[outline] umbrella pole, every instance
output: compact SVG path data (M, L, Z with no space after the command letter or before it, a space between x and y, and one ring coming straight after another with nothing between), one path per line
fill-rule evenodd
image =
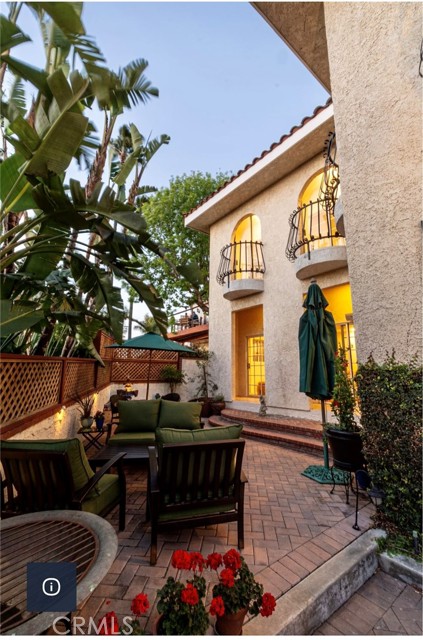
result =
M326 413L325 401L321 399L321 414L322 418L323 438L323 447L324 461L324 465L326 469L329 469L329 459L328 444L325 435Z
M152 355L152 350L150 350L149 362L148 367L147 379L146 394L146 400L148 399L149 387L150 375L151 371Z

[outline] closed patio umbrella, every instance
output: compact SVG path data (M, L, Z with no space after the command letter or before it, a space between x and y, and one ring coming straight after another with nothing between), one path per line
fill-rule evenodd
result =
M322 427L326 422L325 400L331 400L333 392L335 373L335 366L334 361L337 348L337 340L335 322L332 313L326 310L328 303L322 291L316 281L312 280L303 304L305 310L300 319L299 328L300 381L299 390L308 396L321 402ZM322 483L332 482L332 477L329 472L328 451L327 443L324 441L324 467L312 465L302 473Z
M171 340L165 339L160 335L152 332L148 332L144 334L127 340L121 344L113 344L108 346L107 348L121 348L142 349L150 352L148 367L147 378L146 399L148 399L149 386L152 358L152 352L155 350L159 350L195 354L195 351L189 348L179 344Z

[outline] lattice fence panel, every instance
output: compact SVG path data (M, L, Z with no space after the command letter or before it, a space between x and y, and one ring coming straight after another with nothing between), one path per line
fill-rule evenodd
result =
M106 351L113 351L114 359L148 360L150 357L150 350L139 349L115 348L115 349ZM169 361L174 362L178 360L178 352L174 352L165 350L151 350L152 360L165 360Z
M129 379L132 383L137 382L146 382L148 378L149 365L149 361L133 360L120 360L118 361L113 361L112 376L112 382L124 382ZM163 360L157 361L152 360L150 370L149 381L160 381L160 373L163 367L170 364L176 365L175 360Z
M29 362L24 360L14 361L3 360L0 364L0 424L5 425L19 418L31 415L39 411L56 405L59 401L62 361L37 361Z
M74 398L78 395L82 395L87 394L95 388L95 372L96 362L94 361L85 362L81 361L70 361L65 363L65 377L63 391L63 401L65 402Z
M111 361L105 361L105 367L100 367L102 366L97 365L97 377L96 386L101 387L106 386L110 381L111 372L112 368L112 364Z
M99 335L100 342L98 347L98 351L102 359L111 359L113 356L113 350L105 347L107 347L115 342L113 338L104 332L100 332L100 337Z

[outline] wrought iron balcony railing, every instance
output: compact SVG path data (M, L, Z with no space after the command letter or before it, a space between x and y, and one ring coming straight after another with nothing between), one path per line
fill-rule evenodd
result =
M217 280L219 284L224 285L225 281L229 285L230 280L245 278L262 278L265 271L265 263L263 253L263 244L259 241L240 241L228 244L221 249L221 258L217 276Z
M334 217L328 209L324 200L319 200L305 204L293 212L289 219L290 230L285 253L288 259L293 262L298 257L297 253L308 253L309 257L311 250L332 246L345 244L344 237L337 231Z

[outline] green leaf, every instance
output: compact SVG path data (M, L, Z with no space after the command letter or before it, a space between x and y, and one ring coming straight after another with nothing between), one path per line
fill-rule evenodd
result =
M42 319L44 315L38 308L37 304L33 303L29 306L17 305L19 304L13 305L12 300L0 300L0 336L5 337L13 333L22 331L34 325Z
M66 170L75 154L84 135L88 124L88 119L81 114L67 112L61 115L50 129L42 141L38 149L29 163L26 171L28 174L44 178L48 178L49 172L59 174Z
M25 160L22 155L15 153L0 164L0 196L3 203L7 205L6 210L10 210L18 212L37 207L32 195L32 187L23 173L23 169L26 165Z
M66 34L72 33L81 35L85 34L85 30L79 14L76 12L74 7L71 2L35 2L37 3L32 3L34 7L38 7L47 13L52 19L62 30Z
M31 40L31 38L23 33L17 25L8 20L4 15L0 15L1 48L1 53L5 52L18 45Z
M1 60L7 63L8 67L18 76L32 84L45 95L49 98L50 94L47 82L48 74L44 71L34 67L17 59L13 58L8 55L2 55Z

